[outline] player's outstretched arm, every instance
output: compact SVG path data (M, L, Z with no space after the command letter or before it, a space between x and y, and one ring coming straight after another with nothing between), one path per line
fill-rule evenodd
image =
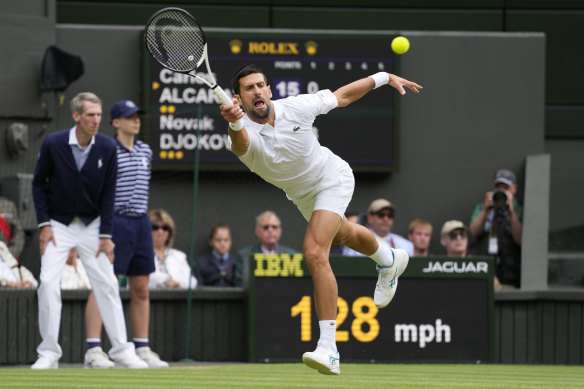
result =
M250 144L250 139L245 126L238 130L233 130L231 126L229 126L229 135L232 141L231 150L238 157L246 153ZM220 107L222 117L229 123L233 123L243 118L244 116L243 112L240 107L237 99L233 97L232 104L222 104Z
M334 93L337 98L339 107L344 107L361 98L373 89L388 84L397 89L402 96L406 93L404 87L412 90L413 92L417 93L424 88L420 85L393 74L381 72L371 76L355 81L336 90Z

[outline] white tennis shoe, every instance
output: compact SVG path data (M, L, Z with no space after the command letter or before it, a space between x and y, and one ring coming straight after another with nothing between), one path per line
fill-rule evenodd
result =
M149 368L158 368L169 367L169 364L166 362L161 360L159 356L148 347L141 347L136 349L136 353L138 357L147 363Z
M312 368L317 370L319 373L327 375L340 375L340 356L338 351L326 346L320 342L319 342L314 352L305 352L302 357L303 363Z
M114 367L114 362L110 360L107 354L103 351L101 347L97 346L98 347L93 347L87 350L84 359L84 368L89 369L106 369Z
M398 278L403 273L407 266L409 261L409 257L406 251L402 249L391 249L394 257L394 264L389 267L383 267L376 264L376 268L379 274L374 294L374 303L379 308L384 308L391 302L396 292L398 284Z
M136 354L132 352L122 359L114 361L115 365L115 368L140 369L145 369L149 368L148 363L141 359Z
M37 370L52 369L58 369L58 361L57 361L45 356L40 356L37 360L31 367L31 369Z

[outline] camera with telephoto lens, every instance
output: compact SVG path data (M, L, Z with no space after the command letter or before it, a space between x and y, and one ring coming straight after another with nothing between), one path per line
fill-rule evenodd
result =
M496 216L499 220L505 216L505 211L507 207L508 198L505 190L500 189L496 189L493 193L493 198L492 196Z

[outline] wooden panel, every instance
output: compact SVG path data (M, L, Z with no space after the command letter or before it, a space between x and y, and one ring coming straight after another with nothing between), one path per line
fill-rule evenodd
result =
M513 332L514 328L513 308L513 304L506 304L501 307L500 313L501 315L500 340L499 347L500 345L500 363L513 363L514 353L514 341L513 343L514 336Z
M555 325L556 331L550 335L555 336L554 347L554 357L553 364L567 364L567 357L568 345L570 340L568 336L568 303L562 302L557 302L555 309Z
M445 10L426 9L356 8L274 7L273 12L273 28L316 29L340 29L365 30L427 30L436 31L440 30L453 31L503 31L503 14L502 10L459 10L455 9Z
M153 5L101 4L97 2L92 2L85 4L76 4L59 2L57 6L57 23L105 24L116 25L138 25L143 26L152 14L162 8L159 4ZM189 4L182 7L194 15L204 28L213 27L228 27L269 28L270 19L268 7L250 6L239 7L235 6L212 6L206 5L194 6Z
M555 304L551 302L542 302L542 330L540 335L541 339L540 341L542 345L542 356L541 363L548 364L553 364L555 359L554 353L555 349L554 345L555 341L554 335L557 330L555 325L556 323L554 316L555 316Z
M528 330L527 309L527 302L518 302L513 304L513 316L514 324L513 328L514 332L513 351L513 363L526 363L527 359Z
M530 300L527 305L527 319L528 323L527 338L527 363L541 363L541 344L539 340L541 332L541 317L542 313L540 304Z
M567 353L567 364L581 364L584 362L583 355L583 335L584 331L583 312L583 305L576 303L570 303L568 307L567 338L568 338Z

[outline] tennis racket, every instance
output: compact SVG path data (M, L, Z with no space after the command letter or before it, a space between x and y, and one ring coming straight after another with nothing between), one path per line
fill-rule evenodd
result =
M211 70L208 59L206 38L203 29L192 15L183 9L174 7L168 7L155 12L147 22L144 37L144 43L153 58L164 67L173 71L190 75L201 81L210 88L223 104L232 104L231 100L220 86L216 82ZM200 77L195 71L204 61L207 71L207 78ZM236 122L229 126L235 130L241 128L241 119Z

